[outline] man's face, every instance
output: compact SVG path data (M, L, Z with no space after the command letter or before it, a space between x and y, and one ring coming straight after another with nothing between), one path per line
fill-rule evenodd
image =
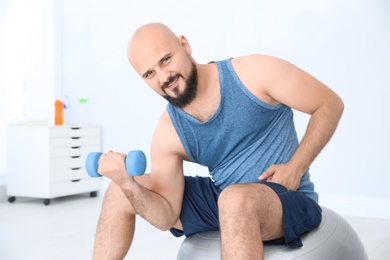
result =
M185 37L175 38L164 37L158 33L154 33L138 38L131 43L131 48L129 48L129 58L133 67L151 88L173 105L182 108L188 105L194 99L196 95L198 78L196 66L190 55L191 51Z

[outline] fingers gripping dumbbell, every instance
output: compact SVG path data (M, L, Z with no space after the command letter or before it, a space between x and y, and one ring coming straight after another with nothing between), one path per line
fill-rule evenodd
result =
M125 163L127 171L128 171L129 175L134 176L140 176L144 174L146 167L146 157L144 153L142 151L138 150L133 150L135 151L130 151L127 155L125 159ZM92 177L99 177L103 176L98 173L98 165L99 159L102 154L101 152L92 152L87 156L86 163L86 170L89 176Z

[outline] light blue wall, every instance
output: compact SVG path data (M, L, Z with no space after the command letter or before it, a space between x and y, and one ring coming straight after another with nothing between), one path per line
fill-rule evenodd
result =
M390 130L388 101L390 96L390 2L386 0L353 0L281 1L267 0L215 1L205 0L189 1L169 0L131 1L127 0L95 1L66 0L60 2L61 20L62 92L69 97L71 105L67 113L68 122L75 121L78 113L77 100L84 97L89 98L86 114L90 123L101 125L103 129L103 150L111 149L125 152L132 149L142 149L148 152L155 125L166 102L152 92L131 68L126 57L126 44L134 29L147 22L159 21L167 24L178 34L184 34L190 42L195 60L205 62L254 53L262 53L277 56L293 63L312 74L337 92L345 101L345 112L336 134L312 166L311 173L320 194L343 196L390 199L390 171L388 164L390 157ZM296 112L297 126L300 137L304 132L308 117ZM188 174L205 173L204 169L188 166Z

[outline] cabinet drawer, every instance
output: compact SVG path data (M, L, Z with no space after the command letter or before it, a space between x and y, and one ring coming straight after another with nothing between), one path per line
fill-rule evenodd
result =
M82 179L78 181L74 182L70 181L59 182L55 182L50 185L51 195L51 197L57 197L75 194L87 192L97 191L100 189L101 185L101 179L103 178L90 178L86 179Z
M65 137L76 137L95 136L100 136L100 128L98 127L79 127L73 126L75 127L65 126L61 126L57 127L54 127L50 128L50 138Z
M86 171L84 166L80 166L82 167L70 168L62 168L54 170L52 172L50 179L51 182L68 181L78 181L82 179L86 179L90 178Z
M100 137L98 136L90 136L86 137L77 137L57 138L52 138L50 141L50 147L75 147L82 146L95 145L100 144Z
M50 161L50 169L51 171L55 171L57 169L71 169L75 168L84 167L87 155L78 155L80 156L68 157L60 157L52 158Z
M72 157L76 156L87 155L91 152L99 152L100 150L100 145L87 145L82 146L75 146L55 147L51 148L50 153L51 158L58 157Z

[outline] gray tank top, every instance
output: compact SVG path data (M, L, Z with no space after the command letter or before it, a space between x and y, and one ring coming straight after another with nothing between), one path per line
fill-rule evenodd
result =
M205 122L201 122L188 114L181 109L168 104L167 109L172 122L190 160L207 167L216 186L221 190L232 184L240 183L259 182L258 177L273 164L282 164L288 162L299 144L293 120L293 113L292 109L282 104L274 105L267 104L256 97L242 84L231 64L231 59L215 62L218 68L221 100L218 108L212 117ZM318 196L314 190L314 186L307 171L302 178L298 190L318 203Z

